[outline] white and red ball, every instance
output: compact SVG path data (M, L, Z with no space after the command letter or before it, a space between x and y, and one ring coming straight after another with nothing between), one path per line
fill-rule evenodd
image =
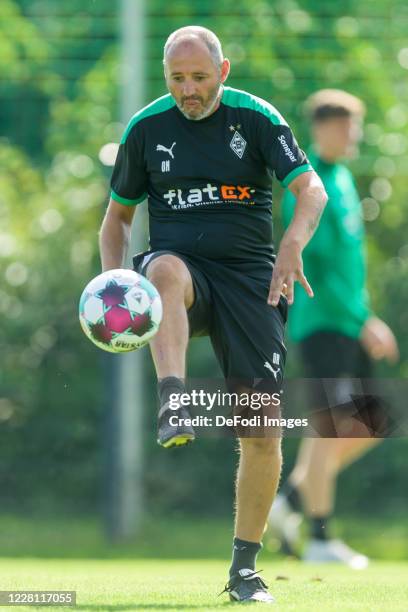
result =
M82 293L79 304L79 317L82 328L87 337L97 346L104 350L115 353L129 352L142 347L148 343L158 331L162 316L162 305L159 293L150 281L134 271L125 269L114 269L102 273L89 282Z

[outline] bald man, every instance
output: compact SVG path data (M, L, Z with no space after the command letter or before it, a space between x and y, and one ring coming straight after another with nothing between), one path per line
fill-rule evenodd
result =
M220 42L214 33L202 27L190 26L172 32L164 46L164 75L169 94L154 101L132 117L122 138L111 182L112 193L100 233L100 248L103 271L123 266L136 206L147 198L149 211L150 250L134 257L135 269L146 276L159 290L163 303L163 317L160 329L150 345L157 375L160 406L158 418L158 443L166 448L183 445L194 440L195 433L189 422L188 406L174 406L173 400L185 392L186 354L189 338L208 334L230 390L249 391L250 396L266 390L271 397L281 388L285 359L284 330L288 306L293 300L294 281L298 281L311 297L312 291L303 273L301 253L316 228L327 198L322 184L280 113L267 102L248 93L224 86L231 65L223 55ZM251 601L274 602L254 568L270 506L278 484L281 466L280 436L276 435L249 437L239 429L240 456L236 487L236 510L232 565L226 590L233 601ZM271 180L273 175L293 192L297 201L296 214L281 243L279 253L275 255L272 240L272 199Z

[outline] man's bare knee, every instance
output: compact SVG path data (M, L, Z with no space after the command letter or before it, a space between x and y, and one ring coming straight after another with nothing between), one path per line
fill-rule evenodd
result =
M186 307L189 308L192 304L194 300L194 293L192 279L189 271L185 263L179 258L174 255L166 254L158 257L149 263L146 272L147 277L156 287L162 295L168 291L174 292L179 291L183 293Z
M189 280L189 273L187 268L183 261L175 256L167 254L166 255L162 255L154 259L149 263L146 271L146 275L149 280L153 282L170 282L172 283L177 282L184 283Z

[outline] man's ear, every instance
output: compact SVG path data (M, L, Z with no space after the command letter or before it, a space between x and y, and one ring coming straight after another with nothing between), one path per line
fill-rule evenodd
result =
M230 70L230 63L228 59L226 58L225 58L222 63L221 68L221 83L224 83L228 77Z

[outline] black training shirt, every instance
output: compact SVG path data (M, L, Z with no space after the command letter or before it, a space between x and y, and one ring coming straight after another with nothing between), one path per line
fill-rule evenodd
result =
M283 118L274 107L265 101L243 91L225 87L219 108L207 118L197 121L187 119L180 111L170 94L161 97L140 111L131 119L122 138L111 181L112 198L122 204L133 206L148 198L150 239L151 250L169 250L224 261L273 261L272 228L272 178L274 174L285 187L300 173L313 170L304 152L299 148L291 130Z

